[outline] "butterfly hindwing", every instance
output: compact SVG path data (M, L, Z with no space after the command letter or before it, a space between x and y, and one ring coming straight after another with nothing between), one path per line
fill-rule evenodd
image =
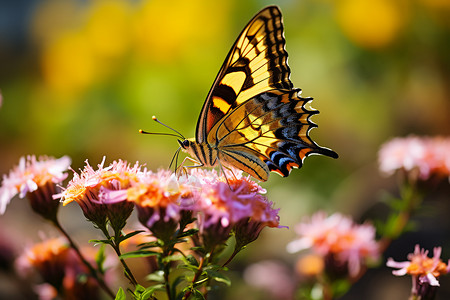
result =
M293 86L289 78L290 70L287 64L287 53L285 49L285 39L280 9L275 6L269 6L258 13L248 24L241 33L227 56L223 65L208 95L203 107L197 124L196 139L200 143L205 142L211 130L218 121L229 112L244 102L260 93L274 89L292 89Z
M244 160L248 165L241 163L240 168L258 179L266 180L270 171L276 172L283 176L288 176L292 168L301 168L305 156L316 153L336 157L336 153L328 149L318 146L309 136L310 129L317 126L308 119L318 111L309 110L304 106L313 98L303 98L299 96L300 89L289 91L276 90L260 94L247 101L228 114L211 131L216 133L216 137L208 140L209 144L217 144L220 154L226 162ZM257 166L249 172L252 166ZM265 166L261 166L263 161Z

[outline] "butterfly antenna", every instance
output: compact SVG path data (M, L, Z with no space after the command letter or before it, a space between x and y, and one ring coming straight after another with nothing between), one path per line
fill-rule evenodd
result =
M174 154L170 163L169 168L169 170L172 166L174 161L175 161L175 167L177 167L177 163L179 154L181 149L181 147L179 147ZM175 169L176 171L176 168Z
M175 134L169 133L165 133L149 132L145 131L141 129L139 129L139 133L143 134L158 135L174 136L178 138L180 138L180 136Z
M183 140L186 139L181 133L165 124L160 121L155 117L157 116L152 116L152 119L162 125L178 134L178 136L182 138Z

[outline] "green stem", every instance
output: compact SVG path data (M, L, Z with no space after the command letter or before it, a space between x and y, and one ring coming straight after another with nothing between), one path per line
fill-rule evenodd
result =
M83 264L87 267L90 272L91 276L95 279L101 288L114 300L115 296L111 289L107 286L103 279L99 276L97 271L85 258L77 246L69 235L62 227L57 218L56 218L52 220L52 222L55 226L65 237L68 241L70 245L70 246L75 252Z
M402 206L402 210L399 211L391 230L384 235L380 241L380 252L383 253L394 239L398 238L402 234L410 219L414 211L418 208L422 201L422 197L421 193L417 189L415 183L410 182L406 182L403 187L401 191L401 195L403 204Z
M169 278L169 274L170 272L169 267L169 263L164 263L163 272L164 270L164 283L167 295L169 300L173 299L172 298L170 285Z
M195 286L195 283L199 278L203 272L203 264L205 263L205 259L206 258L202 257L200 259L199 268L198 266L198 271L196 272L192 281L192 288ZM190 289L188 290L187 290L185 294L182 299L182 300L186 300L190 297L192 293L192 289Z
M111 237L106 227L102 227L101 230L110 243L110 244L116 253L124 269L125 276L129 279L133 286L137 286L139 284L138 283L130 269L123 258L120 258L121 254L120 246L117 242L120 236L120 233L115 232L114 238Z
M240 251L242 249L235 248L233 252L226 262L221 266L224 267L228 265L232 260Z

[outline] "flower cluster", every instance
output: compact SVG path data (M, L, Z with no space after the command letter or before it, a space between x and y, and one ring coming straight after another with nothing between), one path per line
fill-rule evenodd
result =
M440 257L442 249L443 248L439 247L433 249L433 257L429 259L427 250L421 249L419 245L416 245L413 253L408 254L408 261L401 262L397 262L390 258L388 259L387 264L388 267L396 268L399 270L394 270L392 273L397 276L402 276L407 274L412 276L412 295L423 297L420 299L429 299L428 297L435 293L435 287L439 286L438 278L442 275L449 273L450 269L450 261L448 265L441 261Z
M448 177L450 176L450 138L436 137L424 137L411 136L404 138L397 138L393 139L382 146L379 152L379 160L380 170L384 173L391 174L398 170L403 170L409 173L417 173L417 177L422 180L427 180L433 175Z
M34 245L24 250L23 254L16 259L16 267L19 274L24 277L28 277L35 272L39 274L45 283L37 286L36 289L37 293L41 295L41 299L53 299L59 294L65 295L65 299L96 299L99 295L99 287L96 281L92 278L86 276L89 272L72 249L68 245L63 239L57 238L53 238ZM48 297L43 297L44 293Z
M67 187L60 195L65 205L75 200L81 207L86 218L102 229L108 221L112 223L119 219L122 227L135 206L140 222L151 231L155 236L164 240L172 236L176 230L179 222L184 218L192 219L192 214L197 218L200 231L205 243L211 247L225 241L229 236L233 229L236 237L242 247L257 238L261 230L265 227L279 227L278 209L274 209L272 204L262 195L266 191L248 177L243 177L241 171L234 170L227 176L223 175L219 176L216 171L208 171L195 169L178 180L174 173L164 170L154 172L144 169L137 163L132 167L124 161L113 162L110 166L104 168L104 160L95 171L88 163L80 174L75 173Z
M289 243L286 249L291 253L306 249L311 249L316 253L323 257L328 268L333 271L345 269L344 274L348 274L351 278L355 278L360 272L364 264L369 260L376 260L379 256L379 246L375 239L375 228L369 224L364 224L360 225L356 224L349 218L337 213L327 217L324 212L318 212L305 222L298 224L295 229L300 238Z
M184 293L187 299L191 293L197 293L197 279L201 282L217 277L217 272L207 273L201 268L215 268L220 271L218 261L228 239L233 235L236 242L234 252L223 266L229 263L234 256L248 244L257 239L262 229L266 227L276 227L280 229L278 211L264 195L266 191L249 177L242 176L242 171L231 169L220 175L215 171L192 169L180 177L168 170L153 172L143 168L138 162L133 165L119 159L106 166L105 159L94 169L87 161L85 167L79 172L73 172L73 177L67 185L60 193L56 194L54 189L45 197L53 203L59 203L58 198L65 205L75 201L80 207L85 217L104 233L106 240L95 241L112 246L124 268L125 275L133 285L137 286L138 282L127 265L121 251L120 244L143 231L139 230L124 234L123 229L132 212L136 207L139 222L152 233L152 239L139 245L136 251L124 254L129 258L134 256L151 256L152 269L167 273L175 264L173 260L165 260L166 256L174 256L180 252L185 252L189 255L182 255L179 264L187 264L186 268L191 270L198 269L193 276L193 280ZM21 258L21 264L35 267L41 274L48 286L42 286L40 291L60 295L69 289L64 284L70 278L77 278L79 274L75 269L67 269L69 248L57 239L27 250L27 254ZM18 168L5 179L2 188L8 199L20 191L25 191L28 196L45 182L60 183L67 177L63 173L68 167L68 162L61 159L66 164L41 164L33 157L26 162L22 160ZM78 260L84 264L85 272L93 283L112 296L103 279L103 273L98 271L86 260L57 220L55 211L53 223L66 237ZM41 206L48 207L48 202Z
M20 198L27 196L33 209L46 218L51 218L55 216L58 205L58 201L54 201L52 197L57 191L57 184L60 184L67 176L66 172L70 165L71 161L68 156L64 156L58 159L44 156L38 159L34 156L21 157L19 165L13 168L8 175L4 175L0 191L0 214L4 213L8 205L14 196L19 195Z

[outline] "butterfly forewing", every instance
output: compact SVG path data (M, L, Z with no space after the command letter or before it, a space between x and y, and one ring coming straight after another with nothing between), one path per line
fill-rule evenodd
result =
M256 15L243 30L230 51L208 95L199 118L197 125L196 138L197 142L205 142L211 130L218 121L229 112L247 100L263 92L275 89L291 89L293 85L289 79L290 70L287 64L287 53L285 49L285 41L283 33L283 27L280 10L275 6L269 6Z

